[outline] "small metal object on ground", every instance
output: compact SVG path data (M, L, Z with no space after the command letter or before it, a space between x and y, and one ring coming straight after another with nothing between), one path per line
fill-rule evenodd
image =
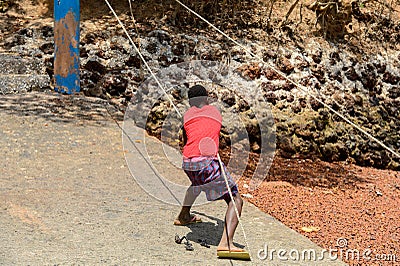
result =
M180 238L178 234L176 234L175 237L175 241L177 244L181 244L182 241L184 237Z
M181 244L184 239L186 240L185 245L186 250L191 251L195 250L194 249L193 246L186 237L187 236L180 237L177 233L175 236L175 241L177 244Z
M207 248L210 248L210 246L206 241L206 239L198 239L199 242L201 246L203 246Z

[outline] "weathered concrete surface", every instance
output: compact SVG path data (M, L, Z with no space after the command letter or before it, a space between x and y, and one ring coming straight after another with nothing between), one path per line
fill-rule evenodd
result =
M0 265L190 265L250 265L250 263L216 259L216 245L222 232L225 207L222 201L193 208L203 218L204 223L186 227L176 227L172 225L179 208L154 199L142 190L131 175L125 162L121 139L121 130L110 118L99 100L36 93L4 96L0 100L0 148L2 156L0 163ZM259 260L256 252L267 244L269 248L290 250L321 249L313 243L249 204L244 205L243 221L255 265L343 265L339 262L321 261L299 261ZM186 251L183 245L174 244L175 233L186 236L193 242L205 237L211 245L210 250L195 243L193 252ZM236 239L237 244L245 244L239 228ZM77 106L70 106L64 103L73 103ZM152 174L149 170L142 175ZM46 103L46 108L39 108Z

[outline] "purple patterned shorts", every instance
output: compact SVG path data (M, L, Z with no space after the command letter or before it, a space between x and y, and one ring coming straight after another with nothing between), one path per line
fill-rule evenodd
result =
M191 180L193 189L195 194L199 194L203 190L206 194L207 200L211 201L223 199L229 202L230 198L225 179L220 169L219 161L215 159L210 159L197 162L185 162L184 160L182 167L189 178ZM228 182L230 188L233 195L235 195L239 192L236 184L226 169L225 165L222 163Z

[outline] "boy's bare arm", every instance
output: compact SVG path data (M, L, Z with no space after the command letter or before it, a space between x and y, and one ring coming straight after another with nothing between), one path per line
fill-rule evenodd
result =
M182 137L183 135L183 146L185 146L187 142L187 137L186 133L185 128L181 129L183 130Z
M187 135L185 130L183 126L182 128L179 132L179 138L180 144L179 144L181 152L183 152L183 147L186 145L187 141Z

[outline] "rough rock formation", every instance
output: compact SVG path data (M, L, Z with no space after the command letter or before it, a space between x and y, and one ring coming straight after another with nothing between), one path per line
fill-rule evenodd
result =
M342 114L397 152L400 150L400 58L400 52L390 53L359 54L331 44L329 48L323 47L318 41L308 40L303 48L294 45L262 47L243 41L244 45L263 58L265 62L259 62L246 55L242 48L211 39L206 35L175 34L159 29L137 36L134 30L130 30L135 42L140 43L140 50L152 69L166 71L179 63L197 60L215 61L235 70L231 76L226 76L206 77L213 82L212 91L227 109L231 108L243 121L250 140L250 149L255 152L259 152L262 145L259 127L260 120L269 116L271 109L274 119L274 132L276 132L276 146L281 155L287 157L318 157L328 161L349 160L358 164L383 168L400 169L400 159L396 157L336 115L331 113L316 97ZM166 109L171 108L166 99L154 102L160 95L153 95L151 90L146 90L143 83L149 75L136 52L116 24L106 23L101 30L94 30L83 23L82 28L81 57L81 84L84 95L104 98L125 109L129 102L140 102L152 110L146 121L149 130L156 135L161 134L162 120L167 116ZM36 57L44 62L44 69L51 79L53 74L53 42L51 26L23 29L2 41L2 47L6 50L27 57ZM221 143L228 145L232 144L232 123L227 118ZM170 90L171 95L177 101L184 99L186 85L181 83L179 89ZM292 80L304 86L308 90L302 90L290 83L268 66L269 64L277 68ZM268 108L261 107L256 105L257 99L268 104ZM264 114L255 119L251 109ZM247 92L245 84L251 84ZM240 144L241 138L236 140Z

